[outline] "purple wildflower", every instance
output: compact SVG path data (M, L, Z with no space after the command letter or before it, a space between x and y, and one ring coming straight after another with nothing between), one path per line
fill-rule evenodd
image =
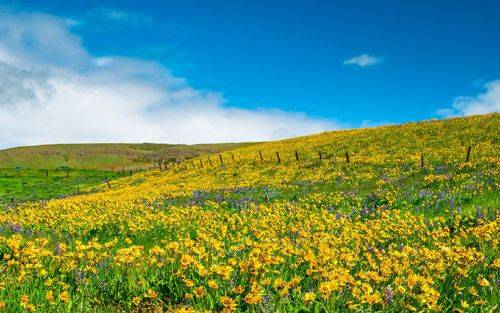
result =
M15 233L20 233L22 231L22 227L19 225L14 223L10 223L10 227L12 232Z
M385 300L386 304L390 304L392 302L393 294L392 288L389 285L385 290Z
M62 252L61 244L58 242L57 242L54 249L54 254L56 255L60 255Z

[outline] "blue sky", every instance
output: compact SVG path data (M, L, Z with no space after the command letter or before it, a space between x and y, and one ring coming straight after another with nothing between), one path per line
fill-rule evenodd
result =
M296 133L284 127L270 131L276 138L333 128L353 127L420 120L438 117L497 111L500 70L500 1L361 1L185 1L7 1L2 9L15 20L22 13L39 14L63 21L68 33L79 40L78 46L93 58L105 60L117 57L150 62L168 72L169 77L182 80L184 88L224 98L213 104L224 113L225 106L245 112L284 112L288 119L282 122L303 122L306 126ZM98 129L90 136L68 138L60 137L26 140L21 142L113 140L113 136L100 136ZM197 139L165 135L158 137L124 137L122 139L191 142ZM226 140L224 136L200 137L202 141ZM227 140L252 139L252 132ZM154 110L155 105L166 106L160 101L152 107L150 103L140 110ZM79 68L75 71L81 76L91 70ZM255 140L268 139L262 134L255 134ZM15 64L27 66L32 58ZM35 66L42 67L49 63L45 60ZM159 74L147 73L148 79ZM182 109L177 117L182 120ZM231 131L226 128L217 132Z

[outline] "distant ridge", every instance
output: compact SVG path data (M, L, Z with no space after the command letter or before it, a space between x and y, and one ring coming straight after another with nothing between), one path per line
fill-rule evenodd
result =
M19 167L36 169L41 168L56 168L62 166L83 169L117 169L149 165L160 160L179 161L207 154L214 153L234 148L251 145L251 143L229 143L207 144L183 145L147 143L132 144L128 143L97 143L93 144L57 144L30 146L19 147L0 150L0 168L8 168Z

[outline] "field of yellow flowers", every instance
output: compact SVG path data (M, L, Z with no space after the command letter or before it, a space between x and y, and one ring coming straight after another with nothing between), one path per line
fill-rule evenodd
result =
M100 191L62 199L6 206L0 210L0 311L13 312L35 311L40 312L159 312L163 311L338 312L498 312L500 300L499 211L499 144L500 114L365 129L347 130L254 145L169 166L165 169L136 174L101 186ZM468 146L472 149L466 163Z

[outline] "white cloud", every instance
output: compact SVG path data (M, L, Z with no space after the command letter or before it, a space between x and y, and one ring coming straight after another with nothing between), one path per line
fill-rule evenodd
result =
M381 59L382 58L371 55L365 54L364 54L344 60L343 64L344 66L349 65L353 65L358 66L363 68L366 67L381 63Z
M89 12L88 16L91 18L98 19L106 20L108 22L121 23L128 24L132 26L147 26L152 24L153 20L151 17L140 12L133 11L120 9L109 7L100 7Z
M462 116L500 112L500 80L495 80L483 84L484 92L472 97L467 97L463 96L455 98L452 105L452 108L442 109L437 112L438 115L449 117L454 116Z
M243 109L227 105L221 93L192 88L185 79L173 76L168 69L155 62L117 56L93 56L85 49L80 38L72 32L66 20L49 15L34 13L0 13L0 109L0 147L48 143L89 142L156 142L179 143L246 141L277 139L338 128L337 124L331 121L312 118L304 114L274 110Z

